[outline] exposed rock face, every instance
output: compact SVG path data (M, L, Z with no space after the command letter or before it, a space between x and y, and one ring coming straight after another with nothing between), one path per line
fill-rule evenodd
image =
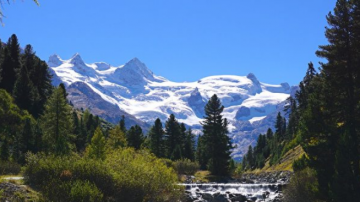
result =
M117 106L105 101L101 96L96 93L86 84L82 82L76 82L67 87L68 97L71 101L75 108L80 109L89 109L91 113L92 113L113 123L118 123L123 115L125 116L125 123L127 127L137 124L142 127L143 131L147 131L149 127L147 124L138 120L133 116L122 110Z
M244 118L250 116L250 109L247 107L242 106L241 108L240 106L240 108L236 114L236 119L239 120L243 119Z
M26 196L27 191L26 190L24 187L10 183L0 183L0 191L2 191L2 197L0 201L6 201L4 202L11 201L20 201L19 196Z
M191 93L189 98L188 99L188 103L189 105L193 110L198 117L200 117L204 116L204 108L206 104L205 100L204 100L199 91L198 88L194 88L196 89Z

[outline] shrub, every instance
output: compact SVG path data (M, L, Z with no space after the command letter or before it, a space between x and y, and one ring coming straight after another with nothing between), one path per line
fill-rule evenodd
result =
M70 191L70 201L73 202L95 202L102 201L103 197L103 195L101 191L97 188L95 184L91 183L88 181L82 181L78 180L73 183Z
M13 174L15 175L20 173L21 169L21 167L18 163L9 161L0 161L0 175L4 175Z
M302 157L294 161L292 166L294 171L295 172L300 171L308 167L308 159L306 155L304 154Z
M194 175L197 171L199 168L199 164L197 162L193 162L188 159L183 159L179 160L178 160L174 162L173 163L173 167L175 171L179 174Z
M117 201L135 201L133 202L142 201L177 201L177 200L182 192L180 187L176 186L177 180L177 176L173 169L166 166L161 159L157 158L147 150L141 150L137 152L132 148L128 148L126 149L120 149L108 154L105 162L113 172L115 180L118 186L116 192L116 197Z
M297 202L310 201L314 201L315 197L318 192L318 185L315 171L309 168L307 168L302 170L295 173L295 174L291 179L289 184L285 187L284 192L284 201L289 202Z
M177 177L172 168L168 168L162 161L146 151L136 151L133 149L120 149L107 154L105 161L97 159L91 159L74 155L61 157L41 154L28 154L27 159L27 164L24 171L25 182L38 188L49 201L148 201L176 201L180 196L181 190L175 185Z

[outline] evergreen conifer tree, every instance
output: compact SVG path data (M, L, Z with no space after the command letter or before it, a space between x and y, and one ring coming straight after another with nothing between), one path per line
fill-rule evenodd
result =
M117 126L109 131L109 136L107 140L107 148L112 149L116 149L127 146L126 136L125 135L121 129L120 126L117 125Z
M204 122L202 122L203 127L204 141L206 150L208 154L207 164L209 169L212 174L219 175L227 175L229 172L229 164L231 159L230 155L231 153L232 145L230 139L227 135L228 132L227 127L228 123L226 119L222 118L222 113L224 108L221 104L220 100L218 99L217 95L213 95L208 102L205 107L205 113Z
M325 35L328 40L329 44L320 46L316 54L327 61L321 64L320 73L311 79L310 85L304 85L307 99L307 106L303 111L302 106L302 101L299 99L299 106L303 112L301 120L302 137L305 141L303 145L306 152L309 154L311 167L317 171L317 176L319 184L319 190L324 201L337 201L341 200L352 201L357 201L360 197L360 183L359 152L360 113L358 109L360 101L360 84L359 80L360 72L359 68L360 64L360 55L359 46L360 42L359 19L359 1L347 0L338 0L333 12L327 15L327 21L329 25L326 29ZM304 78L304 83L308 80Z
M45 107L45 112L42 118L42 128L44 132L44 136L43 137L46 144L48 148L47 148L49 152L58 155L68 154L71 149L72 130L71 113L71 109L64 98L64 93L62 89L58 86L48 100Z
M31 46L26 46L24 57L25 57L25 59L24 63L20 68L20 69L18 73L17 79L14 86L13 92L13 96L15 100L15 103L22 109L28 110L31 114L33 111L33 103L35 99L35 96L34 87L31 80L30 81L28 69L33 68L32 66L33 64L34 54Z
M196 160L195 159L195 136L192 132L191 128L189 128L186 132L184 151L183 157L188 159L192 161Z
M140 149L140 148L144 141L144 138L141 127L137 125L133 126L127 131L127 140L128 146L133 147L136 149Z
M180 138L181 138L181 135L180 126L178 122L175 118L174 114L171 114L165 124L166 143L167 157L169 158L174 157L174 152L177 147L178 144L182 142ZM174 160L178 160L176 159L171 159ZM179 153L179 151L176 152Z
M156 155L158 157L165 157L165 149L164 136L164 132L161 121L159 118L157 118L154 123L154 124L150 130L149 133L149 143L150 151Z
M125 123L125 116L124 115L120 116L122 117L119 123L120 127L120 128L123 132L125 135L127 131Z
M91 140L91 142L87 149L87 155L91 158L99 159L104 160L105 158L105 147L106 143L105 138L102 132L100 127L97 127Z

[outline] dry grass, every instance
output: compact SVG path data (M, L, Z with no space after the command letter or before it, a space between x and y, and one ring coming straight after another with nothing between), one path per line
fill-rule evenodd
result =
M290 150L281 158L277 164L270 166L269 161L269 159L267 159L267 160L264 167L261 169L256 169L252 171L246 172L247 173L260 173L265 172L284 171L293 171L292 166L293 162L301 157L305 153L303 149L300 145L299 145L294 148Z

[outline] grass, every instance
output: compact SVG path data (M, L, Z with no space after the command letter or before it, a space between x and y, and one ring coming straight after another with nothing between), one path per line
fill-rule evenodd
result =
M291 149L285 153L286 154L282 156L278 163L271 166L270 167L269 160L268 158L267 160L264 167L261 169L256 169L252 171L248 171L245 173L260 173L265 172L284 171L289 171L293 172L293 170L292 166L293 162L301 157L305 153L301 146L299 145L292 149Z

